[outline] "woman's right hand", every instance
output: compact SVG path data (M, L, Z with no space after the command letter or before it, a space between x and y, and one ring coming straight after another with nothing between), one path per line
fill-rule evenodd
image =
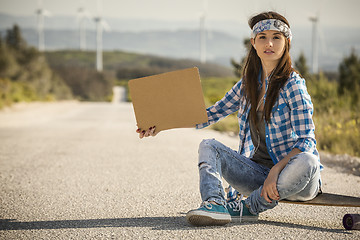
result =
M142 138L152 136L156 136L157 132L156 134L156 127L154 126L146 130L143 130L139 128L135 131L138 133L139 133L139 138L142 139Z

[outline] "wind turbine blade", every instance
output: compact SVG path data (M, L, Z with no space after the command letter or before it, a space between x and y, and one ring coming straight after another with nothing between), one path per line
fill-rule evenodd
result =
M79 8L78 11L76 15L76 22L78 23L82 22L83 18L84 18L82 13Z
M97 0L97 14L99 17L102 16L103 12L103 4L102 0Z
M100 21L101 25L105 31L111 31L111 27L109 25L105 20L101 19L101 23Z
M207 0L203 0L203 10L205 13L206 15L208 11L208 1Z
M320 45L319 43L321 50L321 54L322 52L323 56L327 54L328 53L327 50L328 49L327 46L323 29L321 25L320 16L319 12L318 15L318 20L317 25L318 23L317 28L318 34Z
M39 9L42 9L43 3L43 1L41 0L37 0L37 5Z
M77 23L84 21L85 19L88 20L92 20L93 18L92 14L87 10L84 8L79 8L78 10L76 20L77 18Z
M213 32L212 28L208 25L206 25L205 28L206 28L207 36L208 39L212 39L213 37Z
M45 9L43 9L43 15L47 17L51 17L52 15L53 14L49 11Z
M87 19L91 20L89 19L93 18L93 16L89 11L85 9L84 11L84 15Z
M84 16L84 13L85 9L81 7L79 9L78 7L77 16Z
M82 17L91 18L92 18L92 14L86 9L81 7L81 8L78 9L78 13L77 15Z

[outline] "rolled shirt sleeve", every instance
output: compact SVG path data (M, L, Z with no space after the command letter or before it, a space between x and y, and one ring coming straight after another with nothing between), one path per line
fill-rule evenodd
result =
M208 126L231 114L235 112L239 109L240 100L241 96L241 80L233 86L225 95L222 99L218 101L212 106L208 108L207 109L208 120L206 123L198 124L196 126L197 130Z

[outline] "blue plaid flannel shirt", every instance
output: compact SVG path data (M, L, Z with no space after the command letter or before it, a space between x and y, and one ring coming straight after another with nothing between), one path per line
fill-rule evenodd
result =
M296 72L292 72L288 80L280 91L279 96L273 108L269 124L265 120L266 136L266 143L268 151L275 165L294 148L298 148L303 152L309 152L315 154L319 159L319 154L316 148L315 132L315 126L312 119L313 107L310 96L307 91L305 80L299 76ZM242 88L242 79L230 89L223 98L207 109L208 119L208 123L198 124L195 128L200 129L210 125L231 114L238 111L239 131L239 138L240 140L238 152L242 155L251 158L254 153L254 146L251 139L250 128L248 118L251 107L246 108L246 103ZM266 99L266 94L264 100Z

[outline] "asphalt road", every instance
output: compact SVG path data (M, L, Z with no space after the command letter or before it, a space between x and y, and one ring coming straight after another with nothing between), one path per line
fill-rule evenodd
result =
M63 103L47 103L23 104L0 112L0 239L360 239L360 231L346 231L342 225L342 216L347 213L360 213L359 208L332 207L283 204L260 215L260 221L256 223L230 224L224 227L193 227L188 225L185 219L186 212L200 205L200 197L198 186L197 155L198 144L205 138L215 138L236 150L238 139L209 130L181 129L165 131L153 138L139 140L135 132L136 126L131 104L88 103L66 102ZM324 191L351 195L360 197L360 177L327 168L323 171Z

